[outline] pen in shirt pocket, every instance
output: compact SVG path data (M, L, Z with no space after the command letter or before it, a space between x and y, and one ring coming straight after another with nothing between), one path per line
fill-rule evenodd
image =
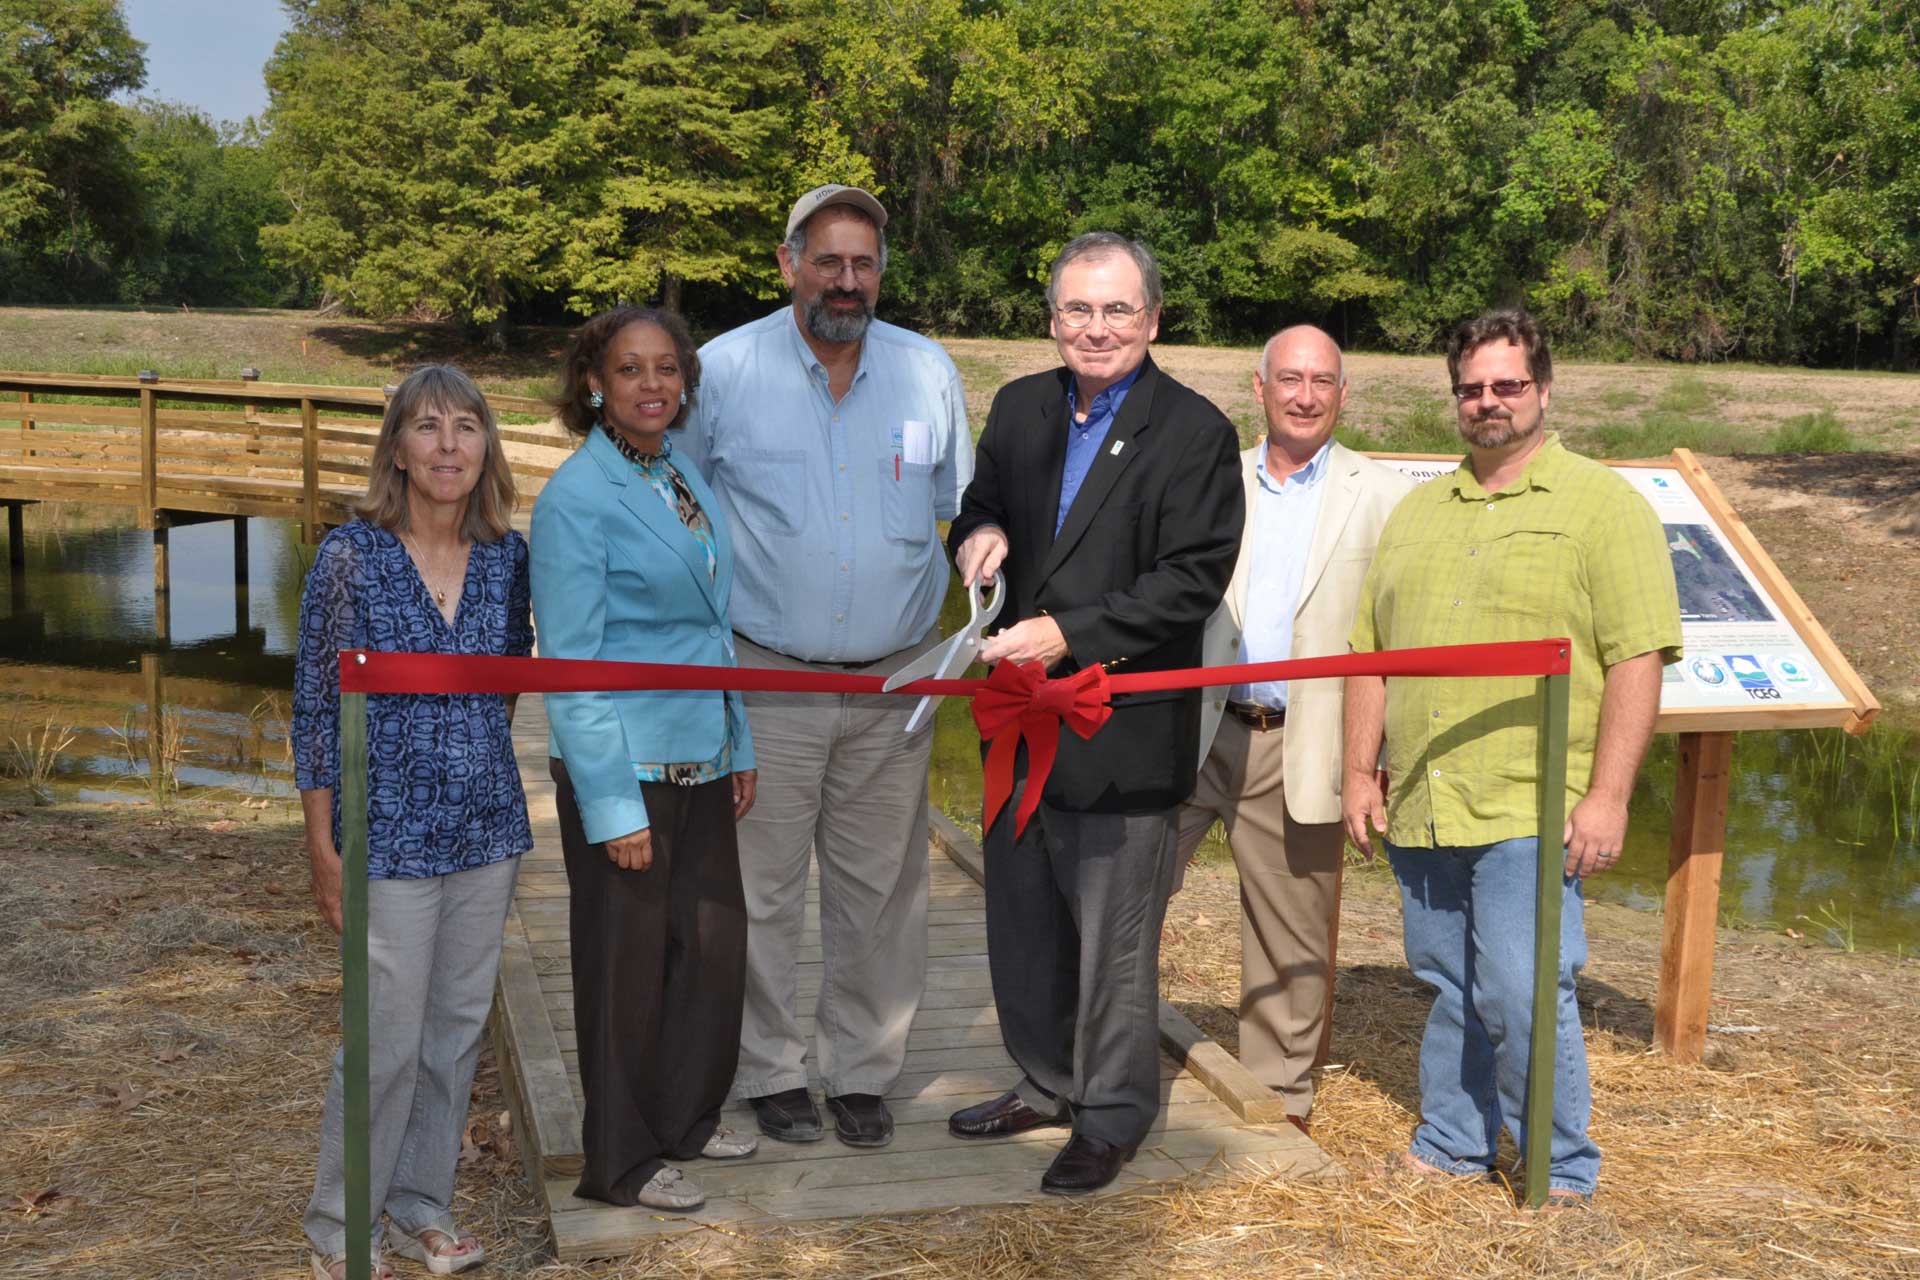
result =
M901 457L897 452L894 456L894 480L899 483L901 470Z

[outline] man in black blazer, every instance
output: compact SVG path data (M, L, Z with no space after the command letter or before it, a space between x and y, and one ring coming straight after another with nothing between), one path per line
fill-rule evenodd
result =
M1100 663L1129 673L1200 666L1205 622L1221 600L1238 553L1245 508L1235 431L1214 405L1158 370L1146 351L1157 332L1161 294L1159 271L1145 246L1110 233L1090 233L1068 243L1053 265L1047 296L1063 368L1013 381L995 398L949 543L966 582L1004 572L1010 596L1000 618L1011 623L981 647L982 661L1042 662L1055 677ZM1199 690L1115 696L1111 720L1088 740L1064 732L1036 814L1018 839L1014 816L1025 784L1023 755L1014 791L984 839L990 969L1004 1040L1025 1077L1002 1098L954 1113L949 1125L956 1137L995 1138L1038 1126L1071 1124L1074 1133L1042 1179L1042 1190L1065 1194L1093 1191L1113 1180L1157 1117L1160 1101L1157 1023L1159 937L1176 863L1178 807L1194 790L1199 730Z

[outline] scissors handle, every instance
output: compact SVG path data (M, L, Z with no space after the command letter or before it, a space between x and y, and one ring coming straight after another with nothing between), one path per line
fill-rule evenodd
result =
M983 605L981 583L979 579L968 585L970 609L969 630L977 633L984 629L985 624L993 620L1001 610L1005 594L1005 582L1003 574L996 571L991 584L992 590Z

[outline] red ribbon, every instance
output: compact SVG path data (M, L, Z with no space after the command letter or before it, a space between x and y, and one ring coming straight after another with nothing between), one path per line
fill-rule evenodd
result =
M1061 725L1067 726L1084 739L1090 738L1112 716L1106 670L1096 665L1064 679L1048 679L1040 662L1001 662L973 698L972 713L982 739L990 743L984 766L983 830L989 829L1011 793L1018 743L1024 739L1028 746L1028 782L1015 816L1017 840L1040 802L1043 787L1056 757Z
M1110 695L1288 680L1364 675L1439 678L1566 675L1570 669L1568 639L1554 639L1396 650L1216 667L1133 673L1110 678L1097 664L1067 678L1050 681L1039 663L997 665L987 679L921 679L890 692L900 695L972 695L974 720L989 746L985 767L985 826L989 828L1011 792L1018 742L1028 743L1028 786L1016 813L1016 839L1037 807L1057 750L1061 723L1088 739L1111 717ZM560 693L626 690L720 690L866 694L882 693L883 677L825 672L584 660L350 650L339 653L342 693Z

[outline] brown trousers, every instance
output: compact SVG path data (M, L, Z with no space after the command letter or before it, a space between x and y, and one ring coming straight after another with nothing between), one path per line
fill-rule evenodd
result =
M639 782L652 834L652 865L645 871L624 870L608 858L604 844L588 843L564 764L553 758L563 853L569 881L571 950L579 1067L584 1092L583 1145L586 1160L576 1195L628 1206L666 1159L693 1159L713 1134L736 1069L745 978L747 928L729 777L693 786Z
M1289 1114L1307 1117L1314 1099L1311 1069L1321 1057L1332 1011L1332 974L1344 841L1341 823L1300 824L1286 812L1283 778L1284 727L1257 732L1230 715L1223 718L1192 797L1179 813L1180 862L1183 867L1216 819L1224 822L1239 876L1242 911L1241 939L1243 972L1239 1016L1239 1059L1262 1082L1282 1096Z

